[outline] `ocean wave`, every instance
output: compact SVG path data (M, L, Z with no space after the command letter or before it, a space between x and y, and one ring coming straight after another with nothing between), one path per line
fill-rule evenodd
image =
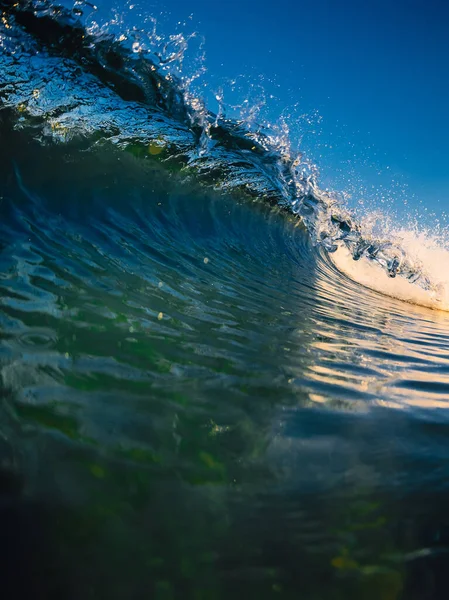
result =
M175 67L182 58L187 43L184 38L172 39L155 47L138 42L135 31L127 30L118 35L104 28L89 26L83 12L95 10L90 4L77 2L69 9L41 0L37 2L2 0L0 5L2 12L0 34L0 99L4 123L31 136L42 144L74 145L83 150L108 144L154 161L215 189L265 200L294 214L305 224L314 245L335 256L334 263L353 279L376 290L411 302L444 309L449 307L449 284L445 278L436 276L432 266L435 256L428 252L413 252L400 235L375 235L333 194L320 188L315 169L303 154L293 151L288 139L209 111L202 100L194 95ZM362 268L353 264L362 258ZM389 281L398 278L404 282L399 284Z
M424 306L441 307L436 290L447 278L445 247L431 234L368 218L356 219L337 197L320 190L317 169L306 157L293 151L288 136L260 126L253 118L234 120L207 111L178 65L188 41L180 35L164 40L149 30L150 41L119 23L102 25L95 9L78 1L72 11L43 2L13 4L0 0L0 318L0 520L6 528L5 572L17 597L73 598L220 598L243 595L265 599L281 592L287 598L322 599L380 597L386 592L413 594L424 561L439 560L447 545L449 315L380 295L374 289Z

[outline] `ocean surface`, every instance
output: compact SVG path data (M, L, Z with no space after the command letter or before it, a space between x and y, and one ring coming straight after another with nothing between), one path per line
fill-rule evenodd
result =
M109 22L100 26L94 6L0 1L0 549L1 598L207 600L235 598L323 600L435 600L449 597L449 255L443 242L419 231L373 228L369 219L358 219L337 196L321 189L313 164L291 148L288 139L256 125L210 112L178 72L186 42L180 35L161 41L146 23L148 34Z

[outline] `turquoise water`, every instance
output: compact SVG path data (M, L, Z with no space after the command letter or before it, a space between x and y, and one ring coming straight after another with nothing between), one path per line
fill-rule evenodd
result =
M327 201L304 170L293 180L291 163L233 121L201 129L173 82L149 78L147 61L130 70L123 50L112 52L107 38L83 47L81 23L45 4L37 19L32 8L4 5L0 84L1 117L0 178L0 522L4 533L1 556L4 597L141 599L263 598L420 600L446 598L449 524L447 513L449 360L449 318L447 313L408 304L363 287L338 270L329 253L339 243L399 278L432 287L424 274L396 249L366 242L359 227L342 208Z

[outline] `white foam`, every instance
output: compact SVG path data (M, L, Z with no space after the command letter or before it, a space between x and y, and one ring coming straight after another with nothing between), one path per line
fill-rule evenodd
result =
M437 241L432 239L427 234L401 230L395 233L401 240L402 246L427 275L432 285L431 290L426 290L417 284L413 284L399 275L394 278L389 277L383 268L374 261L364 257L357 261L353 259L349 251L343 246L339 247L337 251L331 255L331 259L339 270L355 281L373 290L400 300L429 308L449 311L449 251Z

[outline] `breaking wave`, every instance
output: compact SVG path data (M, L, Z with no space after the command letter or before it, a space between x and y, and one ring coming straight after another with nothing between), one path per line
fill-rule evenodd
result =
M3 118L15 131L25 131L41 144L60 144L87 149L107 145L131 152L143 159L156 161L185 178L189 178L218 190L252 197L276 205L298 217L306 227L314 245L333 257L333 262L352 279L383 293L411 302L441 309L449 308L449 283L442 264L449 266L449 253L435 239L396 230L375 232L363 219L357 219L337 195L320 189L316 167L300 152L294 151L286 132L273 132L248 120L227 119L224 109L212 114L203 100L193 93L191 84L196 75L189 78L182 75L181 67L188 40L179 34L164 38L156 34L154 23L147 23L148 29L125 28L115 33L111 22L100 27L95 20L96 8L86 2L77 2L69 9L43 1L37 2L2 0L0 39L0 98Z

